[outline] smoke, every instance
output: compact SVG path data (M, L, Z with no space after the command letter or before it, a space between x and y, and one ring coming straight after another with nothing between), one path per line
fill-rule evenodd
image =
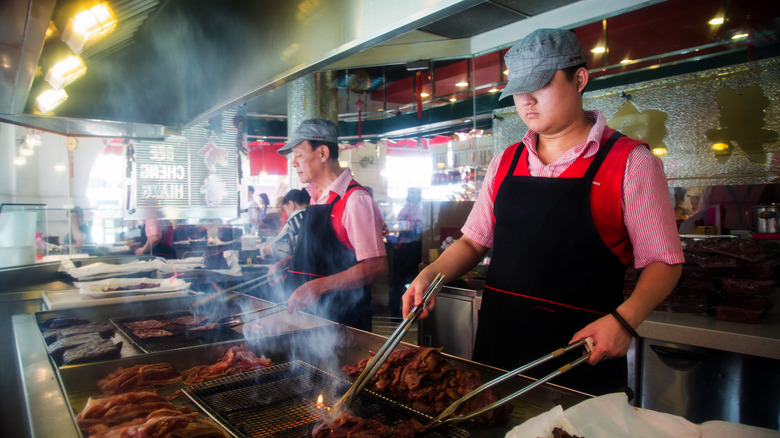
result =
M101 58L90 61L87 74L92 74L92 80L83 82L93 89L98 85L101 91L81 90L93 98L91 102L83 102L84 110L94 115L96 107L107 119L178 126L189 123L198 115L227 100L227 93L234 76L240 72L241 59L246 56L246 45L252 40L253 28L257 25L241 14L240 8L218 2L209 2L199 6L189 1L167 2L139 28L129 46Z

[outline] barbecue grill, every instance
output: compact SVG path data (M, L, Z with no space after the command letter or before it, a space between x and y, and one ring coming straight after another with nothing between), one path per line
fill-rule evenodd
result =
M181 311L161 314L110 319L111 323L138 348L146 353L157 352L208 344L227 342L243 339L243 334L229 328L221 327L214 330L200 331L191 331L184 327L172 329L166 327L165 330L172 332L172 336L145 338L139 338L124 324L134 322L148 320L154 320L165 322L181 317L194 316L188 311Z
M328 409L350 388L350 382L343 380L302 361L295 361L237 375L222 378L185 388L184 392L191 400L236 437L261 437L296 438L310 436L317 425L328 418ZM431 417L369 391L362 391L351 405L351 413L362 418L375 420L387 425L393 425L413 417L422 423L430 422ZM466 430L448 425L432 431L424 436L457 438L469 436ZM322 404L318 403L318 397L322 396Z
M24 402L34 429L32 436L56 436L64 438L81 438L74 419L89 397L100 396L95 385L99 379L120 367L128 368L138 364L169 363L178 371L216 362L233 345L245 343L259 356L264 355L279 365L300 360L326 372L326 383L319 386L311 385L313 393L294 394L295 406L313 406L321 392L326 406L332 406L349 386L349 381L336 379L342 366L357 363L372 351L378 351L386 341L386 337L340 325L300 312L289 314L282 312L269 317L289 325L289 329L273 335L217 344L208 344L143 354L122 331L117 332L114 341L125 340L121 359L60 367L50 360L40 360L46 357L46 350L38 325L51 317L80 317L95 321L130 316L149 318L162 314L173 317L173 313L192 308L195 297L189 296L128 304L46 311L14 316L14 338L19 358L20 372L25 377ZM588 396L547 383L514 400L515 409L508 423L484 429L467 429L472 438L502 436L514 426L557 405L568 408ZM356 415L391 425L396 417L380 417L401 408L401 418L420 415L365 390L357 397L351 407ZM448 359L466 369L478 370L486 381L503 374L500 370L454 357ZM239 294L234 304L240 309L265 308L273 303ZM521 377L513 378L496 388L500 395L508 394L531 381ZM179 402L213 415L205 400L199 407L188 397L182 397ZM323 336L328 339L338 339L338 344L327 349L312 348L313 341L319 347ZM212 387L233 378L222 378L192 387L197 388ZM160 394L171 394L183 386L180 382L164 389ZM305 433L295 436L306 436L318 419L307 421ZM430 431L444 437L449 431L442 426ZM232 413L240 419L252 413L250 409ZM305 388L309 384L283 383L296 389ZM363 412L363 397L379 397L371 400ZM260 394L253 380L249 393ZM251 399L237 395L230 400ZM285 425L293 423L292 419L285 417ZM418 417L424 425L430 418ZM268 385L260 387L266 392L270 392ZM235 430L236 436L243 436L241 430ZM220 309L223 315L229 309ZM319 370L310 372L319 376ZM270 423L270 419L259 419Z

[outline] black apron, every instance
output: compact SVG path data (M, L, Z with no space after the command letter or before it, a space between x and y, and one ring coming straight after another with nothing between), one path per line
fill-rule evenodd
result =
M299 286L315 278L332 275L346 270L357 264L356 255L339 240L331 223L331 209L341 199L338 195L330 204L308 205L301 226L301 231L286 278L286 283L288 296ZM334 291L324 294L314 306L306 311L326 319L371 332L372 324L370 284L361 288L339 291ZM355 183L348 186L347 193L353 188L361 186Z
M592 181L601 164L620 134L616 133L602 145L582 178L550 178L513 175L524 147L519 145L506 175L497 190L494 207L495 222L494 246L479 316L474 357L476 361L511 370L568 344L573 334L622 304L624 265L602 240L592 220L589 196ZM602 361L595 366L584 364L555 379L554 383L594 394L621 391L627 383L627 363L625 358ZM541 377L565 363L560 359L551 365L528 371L530 376ZM563 357L573 361L576 352Z

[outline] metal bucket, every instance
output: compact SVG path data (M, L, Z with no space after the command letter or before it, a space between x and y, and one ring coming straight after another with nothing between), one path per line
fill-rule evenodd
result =
M779 229L780 204L772 203L773 204L758 205L753 207L753 217L756 233L763 234L772 234L780 232Z

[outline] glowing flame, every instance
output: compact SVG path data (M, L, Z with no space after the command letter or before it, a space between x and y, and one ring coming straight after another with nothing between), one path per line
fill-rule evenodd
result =
M324 401L323 396L324 395L320 394L317 399L316 406L317 409L323 409L330 410L330 408L324 406Z

